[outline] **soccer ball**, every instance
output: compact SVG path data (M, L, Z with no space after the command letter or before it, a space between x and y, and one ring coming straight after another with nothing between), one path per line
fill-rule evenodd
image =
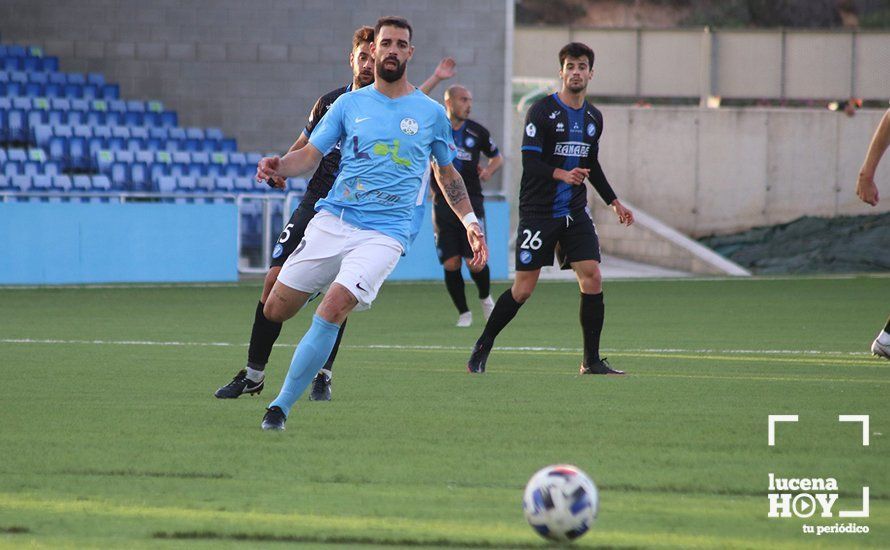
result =
M526 486L523 499L523 505L525 516L529 524L544 538L553 541L563 542L575 540L588 531L598 514L598 491L592 480L581 470L571 465L551 465L540 470L533 475Z

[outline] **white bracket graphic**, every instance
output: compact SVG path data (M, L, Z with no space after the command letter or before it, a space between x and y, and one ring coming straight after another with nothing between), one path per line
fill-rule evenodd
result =
M862 446L869 446L869 415L839 415L838 418L839 422L858 422L862 423ZM862 516L849 516L852 517L864 517ZM866 495L868 488L865 488Z
M775 446L775 424L778 422L798 422L798 415L768 415L768 446Z
M862 488L862 509L858 511L850 511L842 510L838 512L839 517L847 517L858 518L869 517L869 495L870 493L868 485Z

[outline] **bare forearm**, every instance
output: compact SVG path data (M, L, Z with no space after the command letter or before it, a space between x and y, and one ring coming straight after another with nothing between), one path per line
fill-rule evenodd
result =
M445 198L450 207L460 219L466 215L474 212L463 179L457 171L452 169L444 173L437 174L437 180Z
M424 82L418 87L424 94L429 95L432 90L441 82L441 79L434 74L433 74Z
M303 148L308 142L308 138L305 133L306 132L301 132L300 136L297 139L288 150L287 153L289 153Z
M494 174L502 167L503 163L503 156L499 155L490 159L486 167L490 175Z
M884 115L871 141L864 161L860 172L872 178L884 153L890 144L890 109Z
M321 152L310 144L297 150L287 153L281 160L278 172L282 177L295 177L311 171L315 169L319 163L322 157Z

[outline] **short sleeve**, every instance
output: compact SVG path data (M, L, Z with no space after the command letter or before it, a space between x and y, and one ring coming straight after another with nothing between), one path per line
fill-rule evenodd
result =
M309 138L309 142L320 151L325 153L331 149L341 138L345 132L345 128L343 123L344 103L347 96L343 95L335 101L321 118L315 126Z
M499 151L497 146L492 138L490 133L487 129L483 128L484 132L483 133L480 145L480 150L486 157L491 158L499 155Z
M526 117L523 133L523 139L521 149L523 151L531 151L543 153L543 143L544 123L543 118L540 114L541 110L534 107L530 110Z
M456 154L456 147L453 140L452 128L443 108L439 106L436 116L436 119L431 146L431 152L434 159L439 166L444 166L451 164Z
M325 109L323 103L323 97L320 97L316 102L310 112L307 124L303 130L307 137L311 136L312 132L325 113Z

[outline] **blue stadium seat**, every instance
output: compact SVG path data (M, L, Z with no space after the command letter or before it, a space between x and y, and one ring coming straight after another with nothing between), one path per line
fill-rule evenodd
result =
M221 129L217 128L206 128L205 131L205 139L220 140L225 139Z
M46 85L49 81L49 77L48 73L42 72L31 72L28 74L29 82L34 83Z
M127 111L124 115L123 124L129 126L142 126L145 122L145 113L136 111Z
M71 109L71 101L67 98L50 98L50 108L54 110L59 110L66 111Z
M10 178L11 186L13 191L21 192L25 192L29 191L32 185L32 180L31 176L21 175L15 175Z
M42 63L41 70L48 72L55 72L59 70L59 61L58 57L53 56L50 56L42 58Z
M220 141L219 144L218 150L224 152L237 152L237 143L235 139L227 138Z
M25 162L19 161L7 160L3 165L3 175L8 178L18 175L22 175L24 171L23 166Z
M96 169L99 173L110 174L112 166L115 160L114 152L110 150L100 150L95 153L94 162Z
M4 175L0 174L0 192L5 192L12 191L10 179Z
M188 193L192 193L196 192L196 188L197 184L196 178L189 176L182 176L177 178L177 189L181 192Z
M130 129L131 137L134 138L147 139L149 136L149 132L147 128L143 127L131 127Z
M105 79L103 75L98 73L88 73L86 77L87 83L98 85L100 86L106 84Z
M52 184L54 189L58 191L62 191L66 192L72 190L72 184L71 177L67 175L57 175L52 177Z
M155 159L154 152L149 150L143 150L135 153L135 158L136 162L143 163L147 165L154 163Z
M155 179L157 191L163 194L172 194L176 192L177 184L176 179L170 176L161 176Z
M40 125L33 127L35 143L40 148L47 149L53 132L52 127L48 125Z
M215 187L218 192L230 193L234 191L234 182L232 178L222 177L216 177L215 180Z
M130 165L130 183L129 190L135 192L146 192L151 191L151 180L149 172L149 165L144 162L135 162Z
M7 160L10 162L24 162L28 160L27 152L23 149L19 149L9 149L7 152Z
M148 127L149 138L158 139L166 140L169 136L169 129L162 127Z
M215 178L205 176L197 178L196 191L201 192L211 193L215 192Z
M32 187L34 191L47 192L53 191L52 180L52 176L48 175L36 175L32 177Z
M112 187L110 179L104 174L90 176L91 182L91 187L95 190L105 192L110 191Z
M67 83L67 73L49 73L48 79L50 83L54 84L63 85Z
M101 99L106 100L114 100L119 98L120 92L119 85L115 84L103 84L99 92Z
M104 120L104 124L110 126L120 126L124 125L125 121L125 113L120 112L116 111L110 111L105 113Z
M126 101L117 99L107 101L107 110L111 112L118 112L122 113L127 111Z
M8 157L7 154L6 149L2 148L0 148L0 165L1 165L6 162Z
M86 84L86 76L81 73L67 73L66 76L67 83L73 84L77 84L81 85Z
M86 192L91 191L92 186L90 176L84 175L76 175L71 179L72 185L72 190L78 192Z

